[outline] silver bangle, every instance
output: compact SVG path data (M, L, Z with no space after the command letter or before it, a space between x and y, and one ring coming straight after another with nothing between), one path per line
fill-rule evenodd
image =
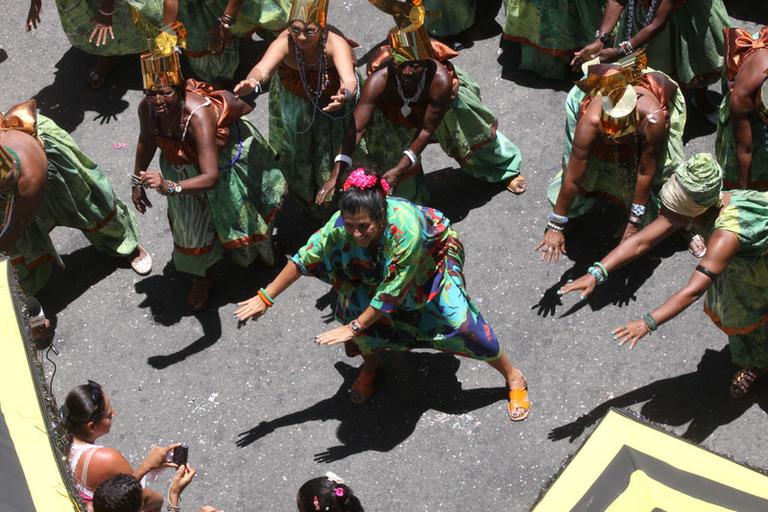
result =
M247 80L252 87L253 87L254 91L257 95L261 95L263 92L262 87L260 81L255 78L249 78L251 79L247 79Z
M411 162L410 168L414 167L418 162L418 157L415 153L414 151L409 148L408 148L403 151L403 153Z
M646 212L646 206L644 205L639 204L635 203L632 203L631 208L630 210L632 215L639 217L642 217Z
M353 162L351 158L347 155L343 154L339 154L334 158L334 163L336 163L341 162L345 164L349 167L351 167Z
M555 213L556 212L551 212L548 216L548 221L551 222L558 224L564 225L568 223L569 219L567 216L563 216Z
M99 9L98 13L104 16L108 16L108 17L113 15L114 14L114 10L110 12L104 12L103 10Z

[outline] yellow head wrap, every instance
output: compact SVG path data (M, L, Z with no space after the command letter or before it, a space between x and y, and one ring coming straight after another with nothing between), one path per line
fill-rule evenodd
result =
M185 40L186 30L182 23L178 22L170 26L164 27L160 34L150 43L150 51L143 53L140 58L144 89L149 90L158 89L162 87L181 85L184 81L181 71L178 53L178 49L186 46Z

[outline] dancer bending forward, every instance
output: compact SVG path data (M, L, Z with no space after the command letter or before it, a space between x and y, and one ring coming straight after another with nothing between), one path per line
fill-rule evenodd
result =
M352 389L351 400L363 404L374 392L373 383L380 364L378 350L407 350L417 348L430 348L458 354L487 362L504 376L509 390L508 414L511 420L520 421L528 416L530 406L525 378L501 350L494 332L467 295L462 267L464 256L463 247L449 221L441 212L386 195L389 185L370 171L359 168L352 172L344 185L339 210L297 253L274 280L250 299L238 304L235 314L242 321L263 315L279 295L302 275L311 275L331 284L338 295L334 318L345 325L315 336L315 342L324 345L345 343L348 355L362 354L364 363Z

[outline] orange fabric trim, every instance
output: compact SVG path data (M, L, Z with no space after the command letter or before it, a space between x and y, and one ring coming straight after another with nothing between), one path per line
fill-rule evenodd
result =
M91 228L87 228L83 231L90 232L96 232L100 230L110 223L114 218L116 214L116 206L113 206L113 208L109 214L104 218L96 222L95 226Z
M207 246L199 248L190 248L182 247L174 243L174 250L186 255L195 256L199 256L211 252L214 248L214 244Z
M253 234L251 235L247 235L234 240L229 241L225 243L222 243L223 248L227 250L235 249L241 247L251 245L263 241L270 239L270 235L264 234Z
M36 258L29 263L25 263L23 256L19 256L15 258L10 261L11 264L16 266L23 265L29 270L33 269L48 261L55 261L54 257L49 254L45 254Z
M491 126L491 132L490 136L486 139L470 147L470 152L463 158L459 156L453 155L449 155L461 164L467 162L471 158L475 151L488 144L495 140L496 136L498 121L495 121Z
M768 315L765 315L755 323L748 326L738 327L724 327L721 320L718 315L705 306L704 307L704 311L710 318L715 325L722 331L728 335L745 335L768 323Z
M569 57L581 48L567 49L555 49L543 47L535 43L524 37L514 36L504 33L502 36L504 40L525 44L534 48L538 51L556 57Z
M724 28L725 41L724 56L724 64L726 69L728 80L733 81L738 71L745 61L756 51L768 49L768 27L763 27L757 38L753 40L751 32L740 28Z

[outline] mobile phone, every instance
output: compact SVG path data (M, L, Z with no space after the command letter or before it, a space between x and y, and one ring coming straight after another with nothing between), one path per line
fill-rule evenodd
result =
M187 444L182 444L173 450L172 462L179 466L187 464L188 460L188 452L189 448Z

